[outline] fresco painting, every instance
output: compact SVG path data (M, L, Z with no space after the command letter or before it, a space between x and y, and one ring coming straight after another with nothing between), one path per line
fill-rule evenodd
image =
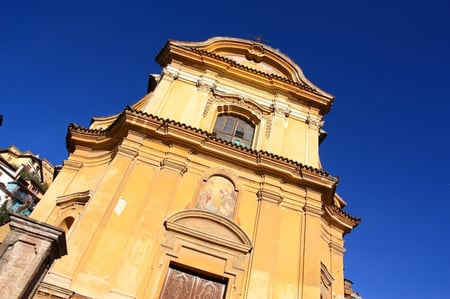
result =
M217 213L225 217L229 218L233 217L236 204L237 193L235 190L233 183L229 180L221 176L211 176L207 182L203 183L199 191L199 194L197 200L196 208L205 210Z

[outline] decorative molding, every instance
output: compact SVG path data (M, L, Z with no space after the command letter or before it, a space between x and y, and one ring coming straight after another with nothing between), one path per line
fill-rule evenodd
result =
M321 190L333 190L340 179L333 177L323 169L312 167L293 160L264 151L249 150L249 149L236 146L231 146L227 143L213 138L211 133L200 129L191 127L169 119L164 119L145 112L127 107L121 114L118 119L108 130L119 130L132 129L138 131L146 129L146 138L152 139L155 138L161 140L161 142L168 144L169 140L174 143L183 142L184 146L194 149L196 154L201 153L206 153L209 155L214 155L220 159L229 159L231 163L237 163L255 171L262 172L268 171L276 173L277 176L283 177L286 182L298 183ZM73 136L69 138L70 148L83 144L90 147L99 146L100 150L107 149L116 141L109 137L104 137L103 132L73 126L69 128L69 134L77 135L79 131L83 133L83 139ZM104 141L99 145L98 142L99 139ZM160 160L157 160L156 166L160 164ZM101 138L109 138L104 140Z
M92 191L90 190L85 190L87 191L78 192L60 196L57 197L56 202L56 206L60 206L61 208L77 204L85 205L90 199L92 195Z
M258 200L263 200L274 203L278 204L282 203L283 199L283 197L277 193L271 191L265 190L262 188L257 191L257 196Z
M210 178L213 176L222 176L230 180L233 184L236 192L239 192L242 188L239 183L239 176L233 171L229 169L222 167L215 167L213 168L207 169L201 176L203 182L205 182Z
M162 70L162 75L163 73L162 79L166 79L165 78L170 80L174 80L178 79L180 72L179 74L179 70L176 69L169 66Z
M173 249L175 244L176 237L174 233L166 231L164 235L165 237L165 239L163 243L162 242L162 246L167 248L169 249Z
M332 205L325 205L324 210L324 218L332 225L337 227L342 230L345 234L349 232L353 229L360 223L361 219L350 215L341 209L336 206Z
M256 125L265 121L265 138L269 138L272 127L272 120L271 115L273 112L273 107L265 107L257 103L253 100L246 96L234 94L226 94L213 89L212 90L212 96L208 98L208 100L204 108L202 115L204 118L208 115L213 105L218 107L225 106L234 106L249 112L254 116L251 119Z
M253 43L248 49L246 54L246 58L249 60L251 60L257 62L261 62L264 56L264 49L263 45L257 43Z
M64 160L63 165L64 168L66 169L75 170L77 171L83 167L83 162L78 161L74 161L69 159L70 160Z
M136 296L124 293L121 291L115 289L111 289L113 290L110 290L107 296L108 298L121 299L136 299Z
M235 255L233 259L233 268L235 268L240 270L244 270L242 266L242 263L245 262L246 258L246 256L241 254L237 255Z
M331 274L328 270L326 266L322 263L321 264L321 278L323 282L324 282L327 287L331 287L331 286L334 281L334 279Z
M43 281L44 281L46 285L49 285L56 286L59 288L65 289L69 289L72 282L72 280L70 276L64 275L54 272L50 269L45 276Z
M179 172L182 177L187 171L188 170L187 165L189 162L188 158L187 160L186 158L186 162L182 163L178 162L180 161L175 161L171 158L164 158L160 163L160 169L168 169Z
M346 250L345 249L342 245L338 244L335 242L331 241L329 244L329 248L335 252L341 255L343 255L344 254Z
M244 231L235 223L227 218L220 215L202 210L197 210L193 209L179 212L169 217L164 223L166 230L172 232L188 236L221 246L232 249L243 254L247 254L252 250L253 246L250 239Z
M117 153L132 160L138 156L139 152L137 149L122 145L118 145L120 146L117 146Z
M306 215L314 216L319 217L321 217L323 213L323 210L319 207L313 206L306 204L303 208L304 211Z
M44 282L41 282L36 293L50 299L72 299L75 293L74 292L70 290L65 288L59 287L55 285Z
M291 112L291 111L288 107L284 107L279 105L278 106L276 102L272 103L270 109L271 107L272 112L276 114L277 115L282 115L287 118L290 116Z
M159 53L156 59L161 65L166 66L173 60L180 61L181 56L183 63L200 64L207 68L214 67L218 73L224 72L236 78L236 80L243 79L259 85L261 89L271 92L277 89L280 93L287 94L291 94L296 98L303 98L311 106L317 107L322 115L329 112L334 99L332 95L320 89L305 77L300 67L288 57L284 55L277 50L257 42L250 42L247 40L239 40L234 38L231 40L226 40L222 38L218 38L199 43L186 43L178 41L170 41ZM243 56L247 59L243 62L225 57ZM275 73L269 70L265 70L264 65L266 65L270 68L278 71Z
M216 84L214 80L208 79L204 77L200 77L197 81L196 84L197 89L205 92L209 92L213 90L216 86Z
M215 101L214 102L215 98L211 97L209 97L206 104L202 114L202 115L204 119L208 114L212 105Z
M324 121L310 115L308 115L306 120L306 124L310 125L309 126L309 128L313 128L319 130L324 125Z
M266 120L265 133L265 137L267 140L270 136L270 135L272 128L272 118L267 118Z
M331 289L332 289L332 285L334 281L334 279L326 267L322 262L321 264L321 277L320 286L321 298L329 298L328 295L329 294Z
M221 92L214 89L213 94L216 103L224 104L228 104L235 105L251 112L257 116L262 118L272 113L271 107L266 107L257 103L251 97L237 94L233 94Z

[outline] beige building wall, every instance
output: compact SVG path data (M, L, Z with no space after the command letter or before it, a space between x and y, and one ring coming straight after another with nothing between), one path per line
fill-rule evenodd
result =
M170 268L209 279L204 286L213 286L212 282L225 285L224 298L342 298L344 294L343 236L360 222L342 210L346 203L335 193L338 179L321 169L318 147L323 117L329 111L333 98L306 79L298 66L286 56L268 46L252 41L229 38L215 38L199 43L169 41L156 58L162 67L161 76L152 76L154 90L120 114L105 118L94 118L90 129L70 125L68 143L69 157L32 217L66 229L68 254L55 262L40 285L36 298L135 298L166 298L171 290ZM256 127L251 147L243 147L219 139L213 133L215 121L220 115L235 115ZM198 292L207 292L205 287Z

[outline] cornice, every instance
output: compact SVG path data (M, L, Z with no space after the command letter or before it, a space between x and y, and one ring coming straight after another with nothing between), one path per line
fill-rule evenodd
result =
M343 230L344 234L348 233L357 226L358 226L361 221L359 217L352 216L340 208L332 204L330 205L324 205L324 218L328 220L330 224L334 225Z
M56 200L56 205L60 207L66 207L75 204L79 204L84 205L88 202L92 195L92 191L91 190L87 190L85 191L79 192L58 196Z
M104 130L90 129L71 124L68 129L67 138L67 149L72 153L77 147L101 150L114 150L121 142L129 130L133 130L150 137L169 143L178 143L191 148L193 153L201 153L223 159L236 164L242 165L259 173L263 172L272 174L281 178L286 182L300 182L306 186L310 186L324 190L334 189L338 181L336 177L330 175L322 169L318 169L266 151L258 151L235 145L229 142L218 139L211 133L173 120L165 119L137 110L127 107L110 127Z
M168 67L172 62L177 61L181 62L185 61L189 61L212 68L239 78L244 81L251 82L261 88L265 88L272 92L276 90L282 91L295 97L306 101L312 106L317 107L323 115L329 112L334 101L334 97L324 92L315 86L306 79L297 78L295 81L291 79L277 74L264 72L239 63L232 59L217 54L204 49L200 49L196 47L183 45L179 43L169 41L155 58L162 67ZM267 48L267 46L262 47Z
M207 115L213 104L217 102L221 104L226 103L234 104L238 103L250 106L250 110L258 113L261 117L266 118L273 113L287 117L295 118L305 122L309 119L311 121L316 120L320 122L321 118L314 117L311 113L297 109L286 103L277 100L278 94L274 94L272 98L263 97L259 95L240 89L234 87L218 80L214 80L204 75L195 75L187 71L173 65L169 65L163 69L163 74L176 74L176 78L181 79L195 86L200 90L210 93L207 104L203 112L204 117ZM304 107L308 106L306 101L297 99ZM293 101L293 97L289 94L286 98L287 101ZM133 106L132 109L140 109Z

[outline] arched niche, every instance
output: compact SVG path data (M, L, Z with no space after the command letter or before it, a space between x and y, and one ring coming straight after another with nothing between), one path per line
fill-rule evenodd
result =
M238 212L241 195L240 194L240 190L241 188L238 182L238 177L232 171L225 168L211 168L203 174L192 202L187 208L191 208L203 210L221 215L238 223Z
M66 233L69 231L75 220L76 219L72 216L67 216L59 223L58 227L62 228Z
M56 209L57 217L55 223L59 227L65 230L66 234L77 220L84 209L86 203L90 200L91 196L91 190L86 191L78 192L60 196L57 197L56 204ZM68 234L65 235L69 236Z
M215 213L227 218L233 218L236 211L238 193L232 181L221 175L213 175L199 185L199 189L195 203L195 208Z

